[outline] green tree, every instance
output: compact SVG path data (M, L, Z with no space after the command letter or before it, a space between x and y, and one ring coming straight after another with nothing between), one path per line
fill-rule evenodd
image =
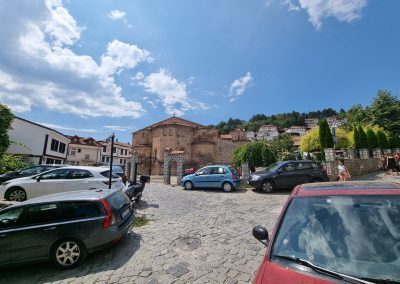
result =
M4 154L0 159L0 174L2 174L10 171L14 171L18 169L24 168L29 166L32 165L28 160L26 157L19 156L7 154Z
M300 149L304 152L311 152L319 150L321 147L319 137L319 128L314 128L305 135L303 136L300 142Z
M379 148L383 149L387 149L388 147L388 141L386 136L384 132L382 131L378 131L377 133L377 137Z
M367 137L367 147L370 151L371 150L378 148L378 142L377 137L374 131L370 128L368 128L367 131L366 135Z
M359 145L360 149L368 148L367 147L368 145L367 136L362 126L358 126L359 141Z
M239 167L243 163L247 162L249 164L249 168L253 171L255 170L255 167L262 167L267 166L272 163L276 161L275 157L270 149L268 144L264 141L254 141L242 145L237 148L233 151L233 159L232 159L234 167Z
M361 149L360 140L360 135L358 129L358 127L354 126L353 134L354 142L354 147L356 150Z
M396 135L391 133L389 138L388 139L388 146L390 149L399 148L400 146L400 139L399 135Z
M347 112L345 116L346 121L344 125L346 129L350 131L353 127L355 125L364 125L370 122L368 110L363 108L360 104L351 107Z
M274 156L277 160L283 160L292 159L294 156L294 143L292 137L288 134L283 134L278 136L278 138L268 142L269 147L272 152Z
M332 148L334 147L334 143L331 131L329 127L328 123L326 119L322 119L320 122L319 127L319 135L321 155L321 160L325 160L325 158L324 149L328 148Z
M374 125L379 125L385 130L396 134L400 134L400 100L387 91L379 90L373 102L369 108L369 111L371 120L370 122Z
M10 144L11 143L9 138L8 131L11 127L11 124L14 118L14 116L9 108L4 105L0 104L0 160L7 150Z

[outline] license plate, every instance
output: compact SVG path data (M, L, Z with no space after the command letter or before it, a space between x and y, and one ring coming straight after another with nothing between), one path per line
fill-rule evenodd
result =
M128 209L127 209L121 214L122 218L124 218L128 215L130 210Z

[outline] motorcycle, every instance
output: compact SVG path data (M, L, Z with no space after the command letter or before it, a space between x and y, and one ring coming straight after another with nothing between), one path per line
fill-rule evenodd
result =
M139 202L142 196L143 191L145 187L145 183L149 182L150 178L151 177L143 175L139 177L139 183L131 182L125 191L125 193L130 199L130 200L136 204Z

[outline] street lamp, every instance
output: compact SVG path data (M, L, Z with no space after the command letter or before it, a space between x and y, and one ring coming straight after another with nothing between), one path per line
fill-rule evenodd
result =
M114 141L115 135L114 133L106 139L106 141L108 144L111 138L111 140L110 161L110 166L109 179L109 183L108 185L110 190L111 188L112 171L113 159L113 155Z

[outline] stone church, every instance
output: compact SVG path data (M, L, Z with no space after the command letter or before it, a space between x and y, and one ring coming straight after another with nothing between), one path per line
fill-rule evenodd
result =
M142 162L138 166L139 173L150 175L163 175L164 153L166 148L175 151L183 151L184 159L184 169L194 167L196 170L208 164L231 164L232 160L232 151L241 144L248 142L245 131L240 129L235 130L228 134L220 135L217 129L209 127L174 116L154 124L132 133L132 143L133 151L137 151L142 157ZM176 174L176 163L173 162L170 167L172 176Z

